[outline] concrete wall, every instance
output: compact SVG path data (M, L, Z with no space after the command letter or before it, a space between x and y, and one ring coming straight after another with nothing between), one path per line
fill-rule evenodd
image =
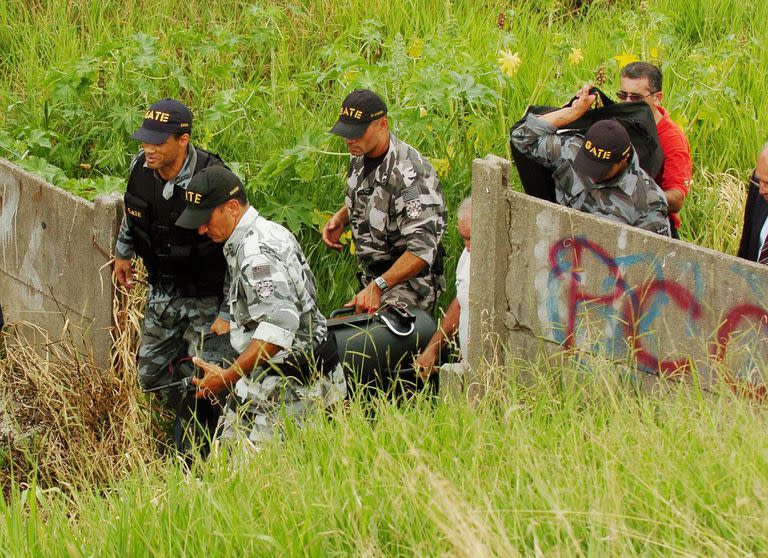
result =
M508 356L531 357L543 348L549 354L566 348L604 354L620 362L635 363L642 369L668 375L688 373L692 363L706 381L719 376L762 392L768 349L768 268L724 254L612 222L509 190L510 162L491 156L474 162L470 331L469 359L472 364Z
M122 202L119 196L102 197L91 203L53 186L4 160L0 160L0 299L7 322L24 320L36 324L48 331L54 341L61 337L65 322L73 326L75 341L87 350L93 350L99 364L107 365L110 359L113 291L110 278L111 268L105 265L110 260L116 234L122 215Z

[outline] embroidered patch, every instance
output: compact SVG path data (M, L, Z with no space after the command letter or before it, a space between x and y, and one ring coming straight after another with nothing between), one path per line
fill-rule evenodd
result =
M274 285L271 278L270 267L269 265L257 265L252 268L252 276L254 281L256 282L255 286L257 294L262 300L269 297L274 293Z
M406 203L406 212L409 218L413 219L417 218L421 215L422 209L422 205L419 199L413 200Z
M263 300L270 297L274 291L274 285L270 278L270 280L263 280L258 282L256 286L258 296Z
M418 199L420 194L419 190L417 186L410 186L405 190L403 194L403 198L406 203L414 200Z
M403 198L407 216L412 219L418 218L421 214L423 208L420 199L420 193L418 187L414 186L411 186L404 191Z
M271 279L270 265L266 264L261 265L257 265L252 267L252 278L256 281L267 279Z

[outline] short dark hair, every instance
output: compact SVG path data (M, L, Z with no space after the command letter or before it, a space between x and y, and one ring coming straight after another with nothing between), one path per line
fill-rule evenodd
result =
M238 201L241 207L245 207L245 206L249 205L248 199L244 189L240 189L237 193L230 198Z
M643 61L636 61L628 64L621 70L621 77L625 77L631 79L638 79L647 78L651 93L661 92L663 82L661 70L656 66L650 63Z

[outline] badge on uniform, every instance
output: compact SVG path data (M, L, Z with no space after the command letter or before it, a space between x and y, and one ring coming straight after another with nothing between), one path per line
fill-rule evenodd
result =
M271 296L274 291L274 285L271 278L270 265L257 265L252 268L252 276L254 281L257 294L262 300Z
M405 190L403 198L405 203L405 208L407 216L412 219L418 218L421 214L423 207L420 198L420 192L418 186L410 186Z

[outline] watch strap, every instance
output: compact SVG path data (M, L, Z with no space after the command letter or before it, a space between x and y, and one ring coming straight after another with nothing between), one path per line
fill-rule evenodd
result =
M380 289L382 293L383 293L389 290L389 286L386 281L383 277L379 276L380 277L376 277L373 281Z

